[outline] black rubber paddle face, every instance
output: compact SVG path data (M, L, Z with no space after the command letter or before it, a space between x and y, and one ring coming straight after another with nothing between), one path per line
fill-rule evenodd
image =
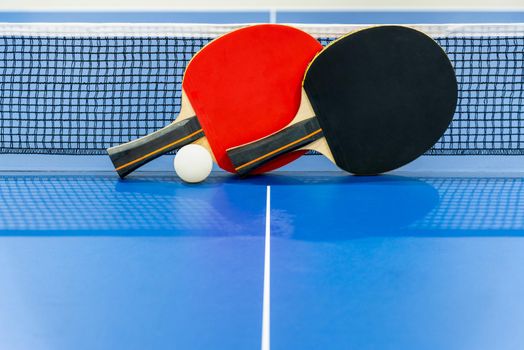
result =
M434 145L446 130L453 117L457 100L457 83L453 68L447 56L437 43L423 33L409 28L397 26L384 26L362 30L349 35L328 46L312 63L305 76L304 87L338 166L347 171L356 174L375 174L393 170L414 160Z

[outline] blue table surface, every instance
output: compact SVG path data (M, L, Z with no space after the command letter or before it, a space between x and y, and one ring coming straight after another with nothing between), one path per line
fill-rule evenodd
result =
M524 345L524 239L524 180L517 177L405 177L397 176L355 177L334 173L301 173L261 176L245 180L216 174L202 185L187 185L168 175L134 176L124 182L109 174L2 174L0 178L0 343L4 349L260 349L262 318L266 186L271 185L271 349L522 349Z
M520 23L524 22L524 12L522 8L512 10L495 8L488 10L421 10L409 9L405 10L371 9L356 10L349 8L343 9L337 9L321 8L313 10L287 9L276 9L273 14L268 10L248 10L236 9L189 11L191 10L141 11L106 11L102 10L80 11L59 11L51 9L47 11L0 11L0 22L17 22L21 23L42 22L80 22L103 23L107 22L124 23L217 23L221 24L240 23L261 23L273 21L278 23L355 24L378 24L395 23L399 24L444 23Z
M0 176L0 349L79 349L258 349L261 341L266 186L271 185L271 349L417 349L498 349L524 349L524 239L524 180L517 177L353 177L336 174L311 173L264 176L242 181L229 176L215 176L200 186L184 185L171 175L139 176L121 182L113 175L73 174L4 174ZM524 11L277 11L274 19L280 23L439 23L524 22ZM271 18L269 11L193 12L102 12L1 12L0 22L160 22L227 23L268 22Z

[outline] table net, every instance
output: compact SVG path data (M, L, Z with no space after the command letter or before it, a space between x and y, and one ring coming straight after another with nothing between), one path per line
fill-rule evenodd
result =
M181 83L185 66L192 56L209 41L224 33L239 27L239 25L179 25L39 24L2 24L0 30L0 153L53 154L104 154L108 147L131 140L161 128L172 121L180 109ZM455 68L459 84L459 97L457 109L451 126L441 139L427 154L434 155L524 155L524 25L437 25L411 26L430 34L448 54ZM300 27L314 36L324 45L341 36L363 26L333 25L309 25Z

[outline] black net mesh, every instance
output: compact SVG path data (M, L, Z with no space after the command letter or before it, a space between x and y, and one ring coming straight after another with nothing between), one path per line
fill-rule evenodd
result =
M127 38L123 37L101 38L0 37L0 153L90 154L103 154L108 146L128 141L156 130L172 121L180 109L181 83L184 70L189 59L205 44L212 39L198 38Z
M0 36L0 153L83 154L104 154L108 147L131 140L156 130L171 122L180 109L181 83L184 69L190 59L211 37L121 37L14 36ZM438 155L484 154L495 155L524 154L524 95L523 91L524 61L524 36L484 36L439 37L435 38L448 54L455 67L459 83L459 101L452 125L439 142L427 153ZM336 38L324 37L319 40L324 45Z
M443 38L438 40L445 49L454 65L459 83L459 99L453 122L447 133L431 151L432 154L522 154L524 150L524 131L523 127L524 113L524 37L482 37L480 38Z

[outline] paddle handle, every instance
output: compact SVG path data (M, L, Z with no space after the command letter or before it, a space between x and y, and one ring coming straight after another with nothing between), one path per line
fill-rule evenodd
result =
M240 175L246 175L262 165L286 153L303 148L309 144L323 137L323 133L316 117L312 117L301 121L291 125L280 131L264 138L244 145L228 149L227 154L234 166L236 172Z
M204 134L197 118L194 116L178 122L176 121L161 129L138 139L116 146L106 149L118 175L122 178L152 160L164 154L182 147L204 137Z

